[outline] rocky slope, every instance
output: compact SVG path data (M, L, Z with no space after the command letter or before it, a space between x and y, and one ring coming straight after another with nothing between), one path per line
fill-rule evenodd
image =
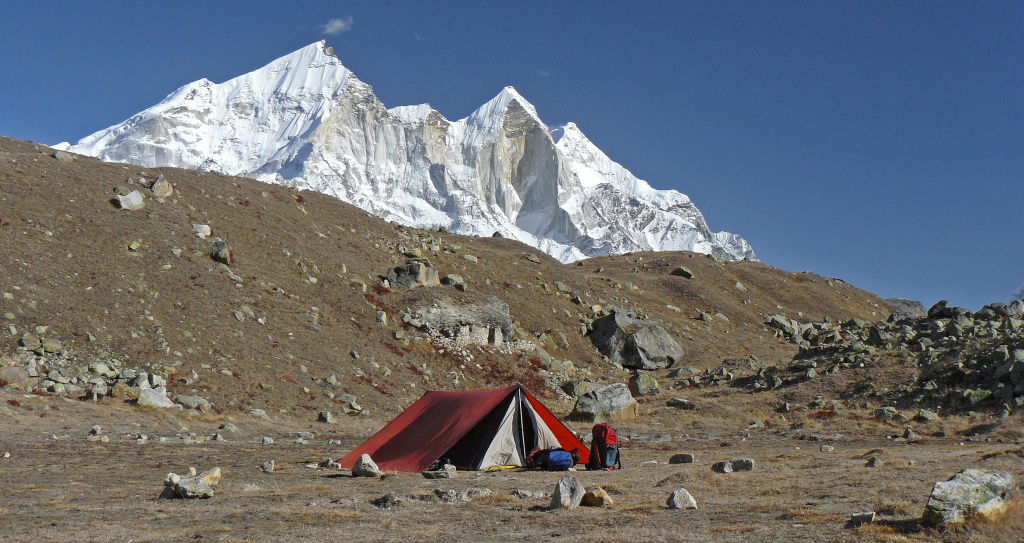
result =
M219 409L278 412L396 410L430 388L478 388L520 381L552 401L567 400L558 386L567 381L622 382L630 372L601 355L589 334L595 322L618 307L664 330L685 353L674 366L715 367L724 359L755 355L764 360L787 359L797 351L765 325L765 316L781 311L808 319L885 319L890 312L880 299L837 280L778 270L756 262L724 262L693 252L637 253L563 264L515 240L414 229L389 223L326 195L219 174L115 164L4 138L0 142L0 326L0 346L8 356L4 364L22 369L3 378L73 395L134 397L151 388L155 395Z
M182 86L158 104L118 124L62 148L108 160L152 167L170 166L244 176L332 195L388 220L411 226L484 236L496 234L535 246L566 263L587 256L643 251L691 250L727 260L757 260L751 246L738 235L711 231L702 213L687 196L676 191L656 190L605 155L571 122L557 140L531 104L510 86L465 118L452 122L427 104L386 108L368 86L347 69L322 41L284 56L259 69L219 84L203 79Z

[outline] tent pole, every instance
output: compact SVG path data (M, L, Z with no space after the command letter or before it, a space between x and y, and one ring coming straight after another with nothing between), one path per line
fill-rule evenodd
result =
M526 450L524 422L524 406L523 402L525 401L521 386L517 387L518 413L520 425L520 442L522 450L521 456L525 464L528 459L529 451Z

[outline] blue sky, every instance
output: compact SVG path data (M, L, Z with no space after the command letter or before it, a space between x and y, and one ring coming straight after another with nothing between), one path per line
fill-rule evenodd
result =
M220 82L325 37L346 65L372 86L387 106L429 102L451 119L463 117L511 83L535 105L549 126L572 120L613 158L658 188L675 188L691 196L715 228L745 235L765 263L793 271L807 270L842 279L881 295L917 298L927 305L943 297L974 309L989 301L1005 301L1024 281L1024 9L1021 2L358 2L249 3L219 2L44 3L12 1L0 25L0 135L49 143L78 139L156 103L180 85L204 77Z

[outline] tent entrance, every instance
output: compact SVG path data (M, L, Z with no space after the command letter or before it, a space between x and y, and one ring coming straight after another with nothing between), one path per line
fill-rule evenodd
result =
M516 389L505 401L490 412L472 429L441 457L449 459L456 466L474 469L485 469L492 466L511 465L525 465L529 452L536 448L546 448L559 445L559 441L536 412L521 389Z

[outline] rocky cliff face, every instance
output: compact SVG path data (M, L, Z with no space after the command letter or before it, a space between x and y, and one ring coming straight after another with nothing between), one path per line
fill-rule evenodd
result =
M428 105L386 108L367 85L346 69L324 42L314 43L252 72L217 85L205 78L180 88L158 104L120 123L62 148L108 160L153 167L174 166L248 176L330 194L384 218L412 226L447 229L462 234L489 236L495 233L533 245L565 262L589 256L647 250L690 250L714 255L723 260L757 260L751 246L738 235L711 230L702 214L686 195L674 191L656 190L605 155L571 122L557 139L533 106L510 86L465 118L452 122Z

